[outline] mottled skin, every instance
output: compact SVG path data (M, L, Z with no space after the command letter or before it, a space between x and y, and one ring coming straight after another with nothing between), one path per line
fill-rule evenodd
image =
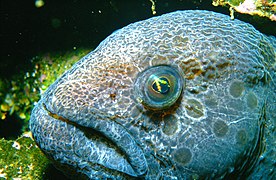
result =
M186 179L203 177L208 178L233 176L240 177L249 176L253 178L263 176L270 178L274 175L266 167L272 168L276 160L266 159L267 164L262 168L259 158L266 148L273 155L275 151L273 144L266 144L274 141L276 112L275 93L275 51L276 41L274 37L268 37L255 30L251 25L237 20L231 20L228 16L207 11L179 11L131 24L117 31L109 36L93 51L83 58L53 84L47 90L32 112L30 123L30 128L38 145L57 167L71 177L81 176L86 178L97 179L111 178L116 179L129 179L137 177L149 179ZM183 89L179 98L173 105L168 108L160 110L150 109L138 99L135 90L141 86L135 82L148 68L160 65L168 65L180 73L182 80ZM271 123L270 129L266 131L265 123ZM263 137L271 138L264 143ZM257 162L259 168L253 167ZM152 74L156 73L153 67Z

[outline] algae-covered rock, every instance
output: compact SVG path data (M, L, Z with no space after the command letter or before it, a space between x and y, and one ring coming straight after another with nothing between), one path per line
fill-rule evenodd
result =
M78 49L73 51L65 53L55 53L37 56L36 56L31 60L33 65L27 72L22 71L15 75L9 79L0 79L0 116L1 120L5 121L9 121L8 116L16 115L16 117L24 121L22 131L26 131L28 126L28 121L30 118L30 114L35 102L39 100L41 95L47 88L51 84L64 72L68 69L79 59L90 51L90 49Z
M45 170L48 166L50 162L36 145L31 137L31 133L27 133L22 136L15 140L16 141L10 140L0 139L0 178L7 179L41 179Z
M234 17L233 13L236 11L240 13L248 14L253 15L257 15L263 17L267 17L273 21L276 21L276 1L274 0L213 0L213 5L216 6L230 6L230 12L232 17Z

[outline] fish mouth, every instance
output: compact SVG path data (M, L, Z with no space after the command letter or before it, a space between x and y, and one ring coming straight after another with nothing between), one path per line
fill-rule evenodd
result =
M72 134L72 142L76 142L79 140L76 138L82 139L81 144L73 145L77 154L84 161L86 161L90 164L96 164L103 168L105 172L118 171L129 175L135 177L140 177L146 174L148 169L147 162L142 149L137 143L134 139L132 135L121 125L114 120L106 119L92 119L88 119L79 123L73 121L68 118L61 116L50 109L45 103L42 103L42 108L46 111L48 116L62 123L66 123L68 125L73 126L80 132L76 133L81 137L78 137ZM87 152L93 145L92 151L93 157L81 154Z

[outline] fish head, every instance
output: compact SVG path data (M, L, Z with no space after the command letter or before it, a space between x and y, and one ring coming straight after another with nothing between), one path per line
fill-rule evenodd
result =
M250 25L237 20L231 20L227 16L207 11L179 11L131 24L115 32L108 37L93 51L83 58L49 87L36 107L33 111L30 126L36 140L41 149L55 162L70 167L74 170L90 177L124 178L137 177L158 178L224 177L228 174L244 174L245 168L253 166L263 147L261 142L266 110L267 94L270 90L271 76L267 65L275 53L264 36ZM259 46L266 43L266 48Z

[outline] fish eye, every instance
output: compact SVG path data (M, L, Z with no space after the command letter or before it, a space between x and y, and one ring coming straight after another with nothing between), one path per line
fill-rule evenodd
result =
M183 87L183 79L178 69L171 66L165 65L157 65L159 66L154 66L147 69L140 73L139 73L134 85L136 100L144 106L149 109L158 110L165 109L173 105L179 98L181 94Z
M153 90L157 93L163 94L167 94L169 92L170 88L170 84L169 80L165 77L153 77L154 79L152 85L152 90Z

